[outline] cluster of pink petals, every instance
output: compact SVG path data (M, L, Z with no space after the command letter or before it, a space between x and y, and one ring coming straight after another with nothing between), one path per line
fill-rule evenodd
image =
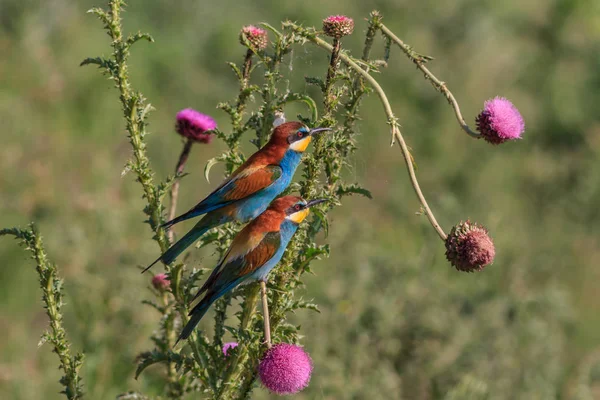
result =
M248 25L243 27L240 33L240 40L243 45L244 43L242 39L244 35L255 50L262 50L266 48L268 43L268 39L267 32L263 29L252 25Z
M180 135L198 142L204 143L208 143L212 140L213 136L209 131L214 130L217 126L216 121L208 115L203 114L191 108L187 108L177 113L176 118L176 130Z
M222 350L225 357L229 356L228 355L228 352L229 350L237 347L239 343L235 342L226 342L228 343L224 343L223 346Z
M500 144L504 142L521 138L525 128L524 120L517 108L508 100L502 97L496 97L496 98L486 101L483 109L476 120L478 130L484 139L490 143L495 144Z
M259 374L261 381L266 388L275 393L280 395L293 394L299 392L307 386L310 380L313 367L311 357L299 346L283 343L274 346L266 352L259 365Z
M170 281L165 273L161 273L156 275L152 278L152 284L154 288L161 292L168 290L170 286Z

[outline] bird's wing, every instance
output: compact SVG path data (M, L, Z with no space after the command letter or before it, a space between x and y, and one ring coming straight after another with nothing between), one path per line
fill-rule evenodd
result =
M195 207L190 211L195 212L201 211L208 212L216 205L231 202L245 198L269 186L282 175L282 168L278 165L261 165L255 166L250 165L241 167L233 175Z
M226 287L228 290L233 282L238 281L251 274L270 260L275 254L279 248L281 243L280 231L274 231L263 233L255 234L250 230L243 229L235 238L230 248L221 262L213 271L208 279L196 294L192 302L202 293L207 290L214 293L217 293Z

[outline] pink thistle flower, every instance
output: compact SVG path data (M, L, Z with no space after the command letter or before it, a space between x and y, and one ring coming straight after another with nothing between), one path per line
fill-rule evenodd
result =
M477 129L486 141L493 144L500 144L512 140L519 139L524 131L525 127L524 120L518 110L510 101L505 98L499 97L489 100L484 103L484 108L476 119Z
M167 276L167 275L163 273L155 275L152 279L152 284L154 288L161 292L163 292L169 289L170 285L170 281Z
M446 250L446 256L449 262L459 271L471 272L480 271L486 266L492 263L495 257L495 247L491 238L489 237L488 232L484 227L466 220L453 227L445 242Z
M224 344L222 350L225 357L229 356L228 355L228 352L229 350L237 347L239 343L235 342L228 342Z
M198 142L205 143L210 143L213 137L213 134L207 132L214 130L217 126L216 121L211 117L201 113L191 108L187 108L177 113L176 118L176 130L180 135Z
M259 364L259 374L261 381L266 388L279 395L292 394L299 392L307 386L310 380L313 367L311 357L299 346L283 343L274 346L266 352Z
M335 16L330 16L323 20L323 29L326 35L333 37L338 39L344 36L350 35L353 31L354 27L354 23L353 19L342 15L333 15Z
M245 37L255 51L264 50L267 46L268 42L268 38L267 33L265 30L252 25L248 25L243 27L240 33L240 43L245 46L244 37Z

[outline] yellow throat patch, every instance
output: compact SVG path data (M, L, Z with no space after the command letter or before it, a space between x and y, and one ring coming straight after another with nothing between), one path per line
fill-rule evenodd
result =
M304 138L295 142L290 145L290 149L291 149L298 152L304 152L310 143L312 139L312 136L308 136Z
M302 210L292 214L287 217L288 220L290 220L295 223L299 224L308 216L310 212L308 208Z

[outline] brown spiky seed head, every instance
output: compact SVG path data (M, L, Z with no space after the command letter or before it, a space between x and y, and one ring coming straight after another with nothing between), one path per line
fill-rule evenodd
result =
M445 242L446 252L446 257L451 264L459 271L471 272L480 271L486 266L493 262L495 255L495 248L492 240L489 236L488 232L483 226L468 221L462 222L453 227Z

